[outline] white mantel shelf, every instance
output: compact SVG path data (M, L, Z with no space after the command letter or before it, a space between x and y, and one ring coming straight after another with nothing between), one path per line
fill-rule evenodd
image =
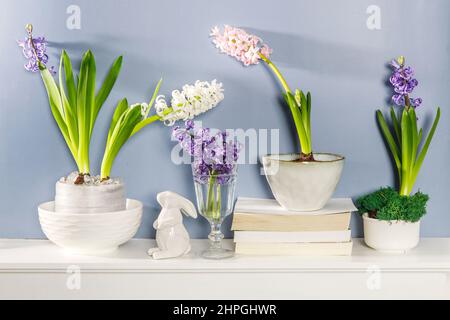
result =
M133 240L121 247L116 252L103 256L76 256L67 254L47 240L0 240L0 299L331 299L450 299L450 238L423 238L417 248L404 255L390 255L377 252L366 247L361 239L354 239L353 255L349 257L298 257L276 256L246 256L238 255L230 259L213 261L200 258L199 253L207 244L206 240L192 240L192 253L182 258L156 261L147 256L146 251L155 244L154 240ZM80 289L68 289L67 282L77 281L69 270L80 270Z

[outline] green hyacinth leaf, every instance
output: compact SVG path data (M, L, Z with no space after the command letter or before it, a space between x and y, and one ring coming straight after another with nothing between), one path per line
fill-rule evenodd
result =
M76 116L73 111L73 107L70 103L66 95L64 87L63 74L63 58L61 55L59 70L59 82L61 99L63 107L64 113L64 117L67 128L68 133L71 143L72 147L76 152L76 156L78 153L78 132ZM76 163L77 161L77 165L79 165L77 156L75 158Z
M284 96L284 97L291 111L297 131L298 136L300 143L301 151L306 154L311 153L311 145L302 120L302 113L295 100L295 97L288 91Z
M389 128L381 111L377 110L376 114L379 125L389 147L397 168L400 176L401 176L401 164L399 154L399 149L397 144L396 144L394 139Z
M89 142L92 132L93 128L98 112L96 112L96 93L95 95L96 87L96 65L94 56L90 50L88 52L90 57L89 60L89 65L87 82L86 95L86 105L87 114L88 118L86 120L86 124L88 132L89 138Z
M432 126L427 138L425 142L422 147L422 149L419 154L414 167L413 172L413 178L412 176L413 181L415 181L417 177L423 162L428 151L429 146L432 140L439 122L441 114L440 108L438 107L435 119Z
M90 109L91 105L90 101L91 94L88 88L91 83L89 76L90 61L91 57L90 50L83 55L80 69L79 78L79 83L77 93L77 118L79 137L78 157L83 164L82 173L89 173L89 151L90 129Z
M73 71L72 64L70 58L65 50L63 50L62 55L63 64L65 77L65 81L67 92L67 96L70 103L73 109L73 113L76 114L77 98L77 90L75 84ZM61 87L61 82L60 85Z
M134 128L142 119L141 110L137 107L129 108L123 113L118 121L117 120L116 126L110 140L109 146L107 146L102 163L101 174L102 178L105 178L109 176L114 161L122 147L131 135Z
M397 139L398 144L401 144L401 133L400 124L395 111L393 107L391 107L390 112L391 117L395 134Z
M109 71L103 82L101 87L95 97L95 102L91 112L90 131L92 132L96 120L99 112L102 106L106 100L110 93L117 79L121 69L122 65L123 57L119 56L114 62Z
M47 68L42 68L40 72L42 78L48 95L49 103L52 114L63 136L63 137L73 156L76 160L76 150L73 145L69 135L67 126L65 122L63 108L62 110L61 96L55 81L53 77Z
M148 108L144 116L144 118L147 118L149 114L150 110L152 107L155 101L161 86L163 80L162 78L158 81L157 86L156 86L151 99L148 105Z
M113 115L110 126L108 134L108 141L112 135L115 128L120 118L123 114L128 108L128 102L126 98L123 98L118 104Z
M411 108L408 113L409 117L411 133L411 148L410 163L411 161L410 168L411 174L415 164L417 156L419 134L417 126L417 117L414 108Z

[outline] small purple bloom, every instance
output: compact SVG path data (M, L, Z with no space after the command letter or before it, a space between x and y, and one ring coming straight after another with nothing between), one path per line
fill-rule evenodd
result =
M396 59L392 59L390 64L393 68L394 66L394 69L399 69L401 66Z
M185 123L186 130L190 130L194 128L194 121L191 120L187 120Z
M395 72L391 75L390 79L390 83L395 87L400 86L402 85L404 81L402 77L399 72Z
M411 67L405 67L407 68L403 68L401 73L402 77L406 80L408 80L412 79L412 78L414 74L414 72Z
M403 106L405 105L405 97L403 95L399 94L396 94L392 96L392 100L396 105Z
M416 99L411 99L411 101L412 105L416 108L420 106L422 103L422 98L414 98Z

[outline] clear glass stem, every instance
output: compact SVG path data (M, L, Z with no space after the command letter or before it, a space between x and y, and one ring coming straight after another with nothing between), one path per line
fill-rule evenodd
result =
M210 222L211 227L211 231L208 237L210 241L210 249L214 250L215 249L221 249L222 247L222 242L221 242L224 237L223 233L221 231L221 223L217 223L216 221L212 220Z

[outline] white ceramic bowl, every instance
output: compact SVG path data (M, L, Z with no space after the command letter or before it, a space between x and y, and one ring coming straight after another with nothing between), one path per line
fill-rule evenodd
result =
M262 161L265 174L273 194L278 203L285 208L291 211L314 211L323 208L333 194L340 179L344 164L344 157L339 155L324 153L314 153L314 157L316 161L294 161L299 158L299 154L284 154L263 156Z
M41 227L44 233L52 242L72 253L79 254L96 254L114 251L120 245L128 241L136 234L141 222L143 207L142 203L136 200L127 199L127 210L103 213L65 213L55 212L55 206L54 201L41 204L38 208Z
M389 253L405 253L418 245L420 238L420 221L412 223L413 222L399 221L387 221L370 218L366 212L363 216L364 232L364 240L367 245L372 248L379 251Z

